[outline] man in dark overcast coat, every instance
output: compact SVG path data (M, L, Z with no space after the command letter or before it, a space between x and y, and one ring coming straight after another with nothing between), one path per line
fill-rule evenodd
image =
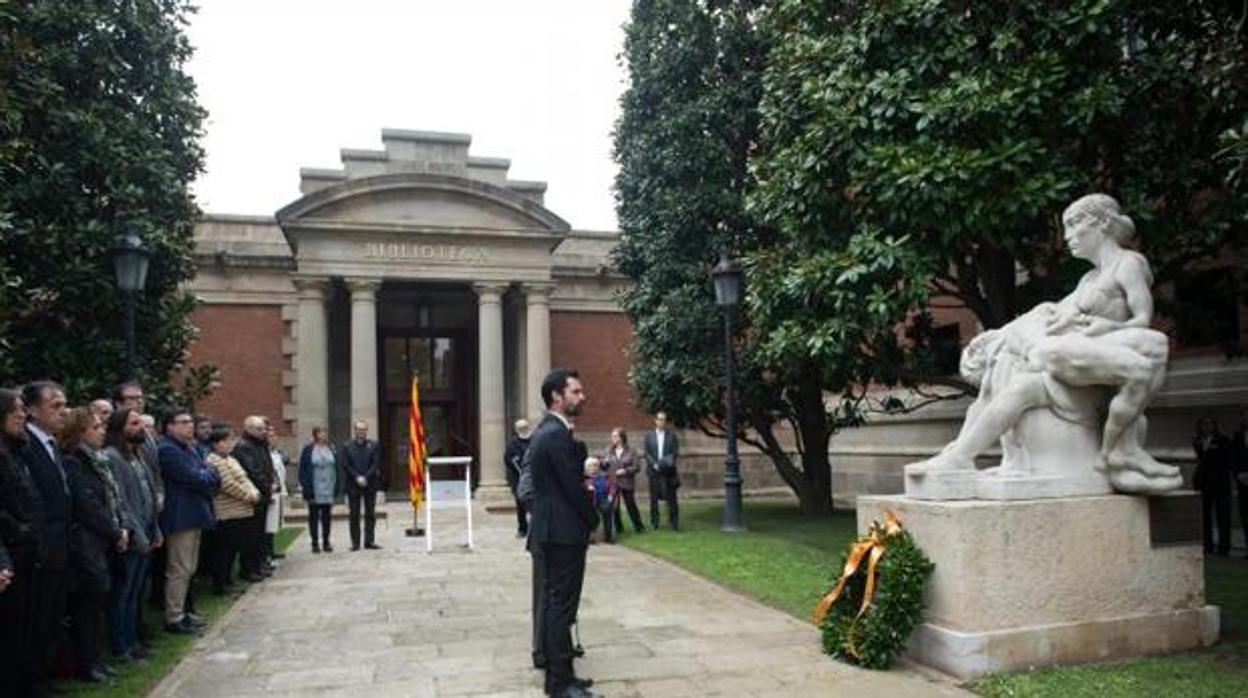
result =
M572 437L573 419L580 414L585 395L577 372L565 369L554 369L542 383L541 395L548 412L531 437L528 458L532 481L534 505L529 530L531 546L541 546L540 563L543 567L543 647L546 663L545 689L548 695L566 698L584 698L596 695L587 690L593 681L576 677L573 670L573 649L570 627L576 616L590 533L594 527L596 514L584 487L583 452Z

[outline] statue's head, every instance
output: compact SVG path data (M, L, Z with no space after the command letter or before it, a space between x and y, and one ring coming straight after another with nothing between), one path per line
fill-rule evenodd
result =
M1064 237L1073 256L1081 258L1091 258L1094 252L1109 239L1119 246L1127 244L1134 238L1136 231L1132 218L1123 214L1119 204L1113 197L1097 193L1083 196L1070 205L1063 214Z

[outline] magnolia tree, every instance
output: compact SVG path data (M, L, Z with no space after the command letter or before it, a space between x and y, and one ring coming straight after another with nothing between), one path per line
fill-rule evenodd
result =
M1066 291L1078 272L1060 250L1060 213L1073 199L1092 190L1114 194L1136 219L1159 282L1178 280L1198 261L1242 251L1248 209L1243 172L1244 114L1248 112L1244 2L1158 0L1082 0L1063 4L1030 0L1001 3L913 1L871 2L787 0L773 5L764 19L775 39L765 72L760 151L754 162L758 185L752 199L757 216L786 235L837 247L870 230L908 236L910 246L933 259L933 288L964 303L986 327L999 327L1038 299Z
M195 86L184 67L192 51L183 30L192 7L182 0L142 0L127 3L47 2L0 3L0 385L44 377L64 380L74 401L101 396L121 377L124 353L122 296L116 289L109 251L117 234L130 225L155 252L137 314L137 337L142 369L157 400L170 397L166 378L185 368L185 353L194 331L188 319L194 300L178 287L193 277L191 228L198 213L189 186L204 164L199 140L205 111L196 103ZM201 390L210 382L207 368L186 371L193 390Z
M626 37L624 57L631 79L615 134L615 153L621 169L616 183L621 235L615 262L636 283L622 300L636 327L631 378L647 410L665 409L675 422L724 437L722 330L708 275L720 249L744 260L749 291L735 343L740 369L740 438L762 450L809 512L830 511L832 500L827 440L839 427L857 422L862 385L893 373L907 351L893 330L896 318L921 306L927 274L903 238L863 233L850 245L815 250L760 220L745 204L754 183L748 164L757 141L763 69L773 40L759 23L761 2L694 2L672 1L636 2ZM782 435L790 427L795 444Z

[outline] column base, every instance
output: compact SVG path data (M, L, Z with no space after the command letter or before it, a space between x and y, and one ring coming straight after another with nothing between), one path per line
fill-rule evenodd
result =
M488 513L495 513L514 512L516 508L515 499L509 487L505 484L481 483L474 493L474 499L482 505Z

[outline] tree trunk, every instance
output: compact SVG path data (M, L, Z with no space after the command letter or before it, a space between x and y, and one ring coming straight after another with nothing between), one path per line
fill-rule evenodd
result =
M805 484L804 490L799 495L802 512L808 514L826 514L832 511L831 469L827 451L831 431L824 403L822 387L819 381L813 380L804 383L796 388L792 399L804 448L801 455Z
M975 263L984 300L991 314L990 323L985 322L985 327L1000 327L1012 320L1017 314L1017 279L1015 258L1009 251L998 247L983 245L976 252Z

